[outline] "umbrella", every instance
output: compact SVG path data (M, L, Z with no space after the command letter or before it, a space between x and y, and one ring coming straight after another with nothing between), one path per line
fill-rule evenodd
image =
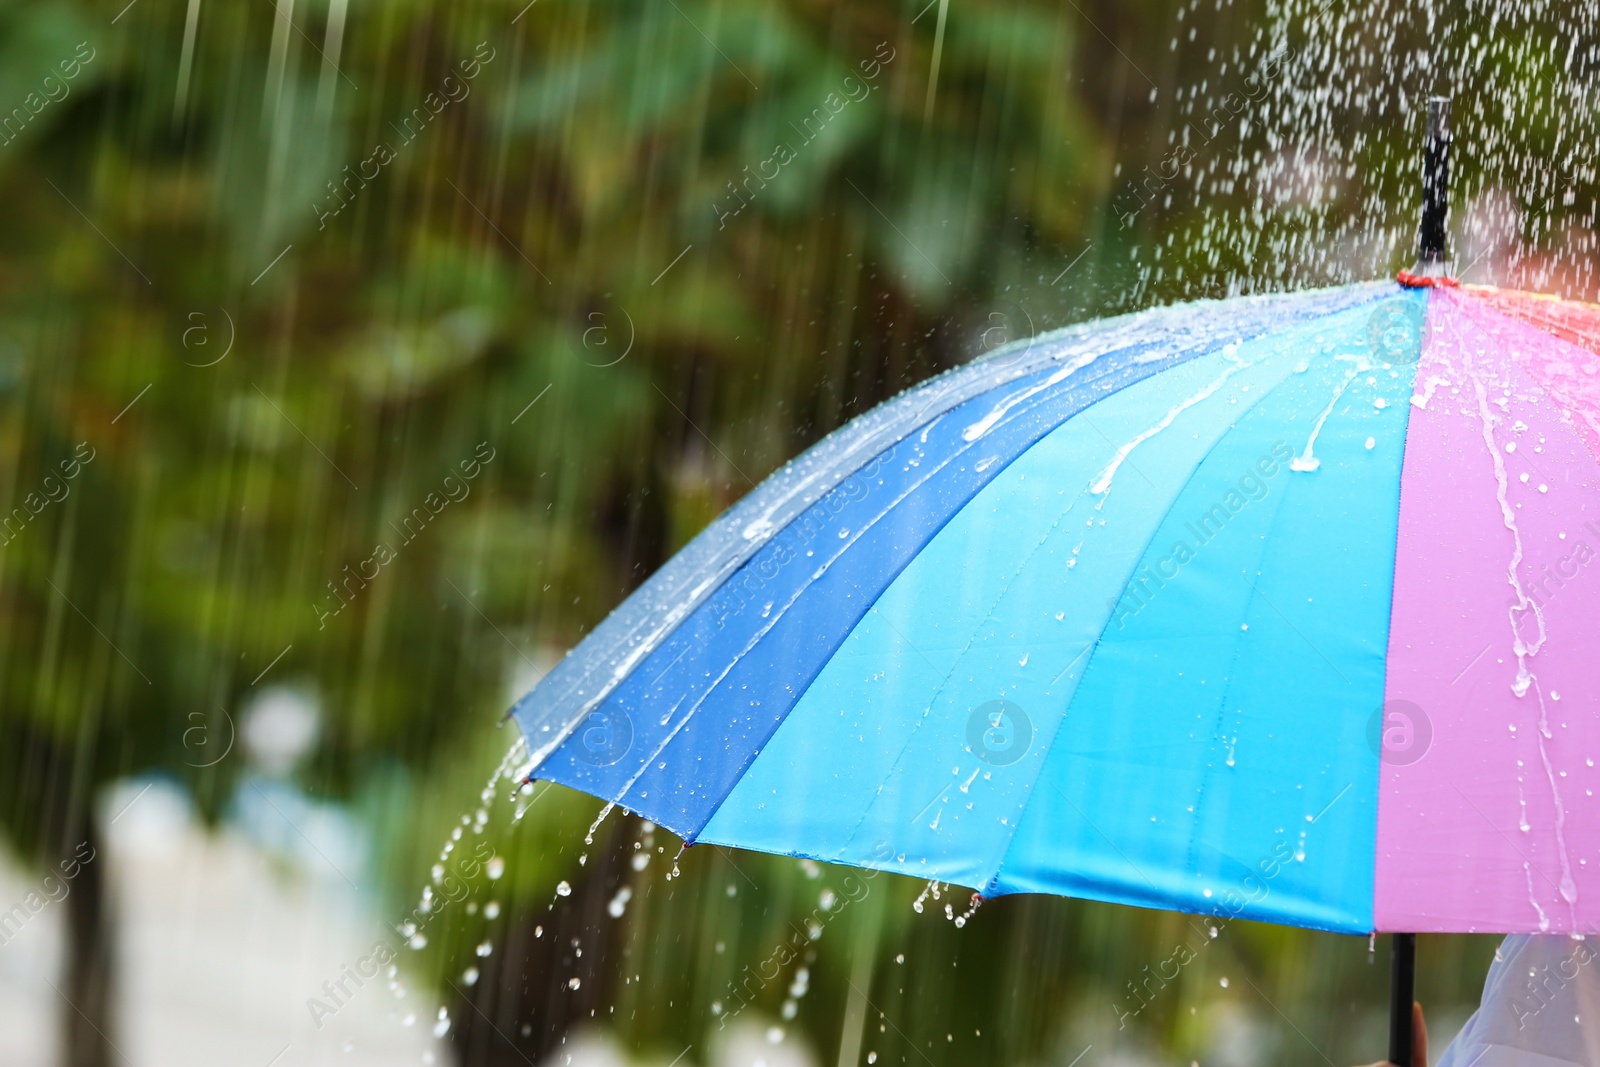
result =
M1190 303L1051 332L929 381L844 426L766 480L669 561L514 707L538 777L592 793L696 841L846 863L966 886L985 897L1040 892L1347 932L1584 931L1600 920L1600 800L1592 650L1600 636L1600 358L1600 308L1452 283L1443 260L1443 108L1430 133L1421 261L1405 282ZM1397 938L1393 1060L1409 1060L1411 940Z

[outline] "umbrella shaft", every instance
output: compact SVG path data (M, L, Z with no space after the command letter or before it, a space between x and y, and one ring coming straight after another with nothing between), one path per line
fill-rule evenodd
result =
M1449 203L1450 140L1449 121L1449 101L1445 98L1431 98L1427 105L1427 126L1424 144L1423 210L1419 236L1419 261L1424 264L1448 260L1446 226Z
M1388 1060L1397 1067L1412 1067L1413 1018L1416 934L1405 933L1392 935L1391 1005L1390 1038Z

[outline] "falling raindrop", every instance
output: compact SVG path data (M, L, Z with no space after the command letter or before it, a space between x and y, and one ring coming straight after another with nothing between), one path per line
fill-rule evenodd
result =
M621 918L632 895L632 889L626 885L619 888L616 894L608 904L607 909L612 918Z

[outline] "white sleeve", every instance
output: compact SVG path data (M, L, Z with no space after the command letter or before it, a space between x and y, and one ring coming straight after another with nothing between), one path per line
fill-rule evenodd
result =
M1436 1067L1587 1067L1600 1064L1600 944L1553 935L1511 935L1501 944L1488 973L1480 1006L1436 1063Z

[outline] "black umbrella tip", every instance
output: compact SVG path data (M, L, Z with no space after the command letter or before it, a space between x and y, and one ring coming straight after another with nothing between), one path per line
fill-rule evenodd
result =
M1417 265L1401 279L1448 279L1452 272L1447 246L1448 241L1447 226L1448 222L1451 136L1449 122L1450 98L1435 95L1426 101L1426 129L1423 148L1422 212L1419 227Z
M1449 121L1451 98L1447 96L1432 96L1427 99L1426 106L1427 123L1426 136L1430 139L1439 139L1448 140L1450 136Z

